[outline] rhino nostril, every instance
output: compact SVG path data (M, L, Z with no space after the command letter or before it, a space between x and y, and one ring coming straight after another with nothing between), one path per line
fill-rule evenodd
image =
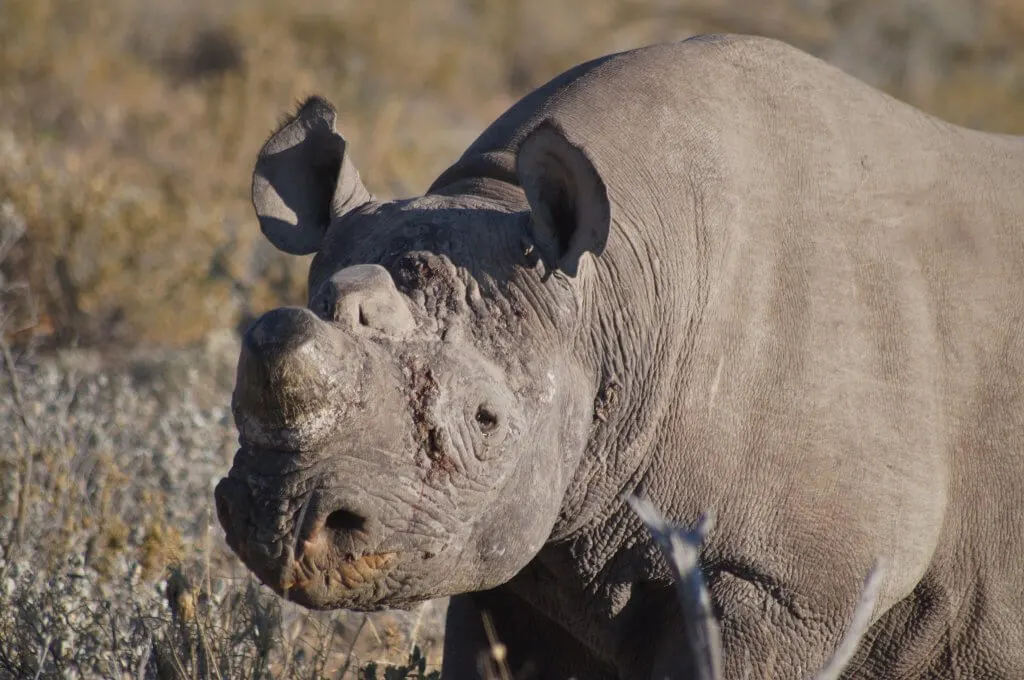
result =
M342 533L348 533L365 530L366 518L345 509L340 509L333 512L326 518L325 527L332 531Z

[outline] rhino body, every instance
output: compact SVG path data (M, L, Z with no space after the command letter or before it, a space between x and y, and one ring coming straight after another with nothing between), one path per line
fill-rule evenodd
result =
M611 55L574 68L523 98L488 128L422 197L383 203L359 180L326 99L311 98L263 146L254 172L253 201L265 236L288 253L316 253L309 273L309 307L271 310L245 335L233 405L242 445L215 498L229 544L268 586L308 607L370 610L450 596L443 677L474 678L485 638L479 612L488 611L514 670L533 669L540 678L686 678L681 615L667 567L625 497L643 494L674 523L691 526L705 510L717 518L700 559L721 625L725 677L806 677L823 663L844 633L866 573L879 558L886 574L871 625L846 678L1021 678L1024 674L1024 140L956 127L910 107L807 54L773 40L743 36L708 36Z

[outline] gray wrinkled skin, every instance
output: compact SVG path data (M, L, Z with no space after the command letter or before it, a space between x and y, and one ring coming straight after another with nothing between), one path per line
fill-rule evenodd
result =
M726 677L804 678L821 666L844 632L866 572L881 557L887 574L869 632L847 678L1024 678L1024 453L1024 305L1024 140L953 127L895 100L810 56L768 39L716 36L627 52L578 66L523 99L498 120L418 199L380 203L362 186L328 102L314 97L270 139L257 160L252 198L264 235L287 253L316 253L309 276L309 308L272 310L244 338L233 404L242 444L230 473L215 490L219 515L232 548L269 587L309 607L373 610L452 594L444 658L445 678L473 678L483 639L479 611L489 610L515 670L533 667L541 678L648 678L686 671L679 613L668 570L623 495L642 492L675 524L690 525L707 509L716 515L701 561L721 623Z

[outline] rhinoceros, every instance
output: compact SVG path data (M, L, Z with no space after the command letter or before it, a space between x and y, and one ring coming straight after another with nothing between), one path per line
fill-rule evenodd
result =
M666 562L628 502L640 494L680 527L715 513L699 559L720 625L723 672L728 677L805 678L828 658L845 631L865 576L878 560L885 570L870 625L845 678L1023 678L1024 667L1024 138L968 130L928 115L794 47L762 37L719 34L621 52L578 65L522 98L485 130L421 197L380 201L363 185L327 99L312 96L266 141L255 163L251 198L264 236L287 254L311 254L307 306L268 310L244 332L232 405L241 446L214 499L232 551L271 589L308 608L375 611L449 596L442 677L471 678L488 639L480 618L486 612L513 668L543 678L685 678L692 662L680 640L685 623Z

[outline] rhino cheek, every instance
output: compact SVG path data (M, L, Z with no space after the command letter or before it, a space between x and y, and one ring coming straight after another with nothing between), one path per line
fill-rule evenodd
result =
M539 480L533 474L523 474L524 470L517 470L516 483L501 489L487 513L477 521L468 542L469 561L477 567L476 589L489 589L507 582L534 558L546 542L556 521L561 497L561 486L557 472L553 471ZM529 466L539 472L543 466L534 464Z
M548 532L542 527L522 527L522 517L511 518L506 516L503 521L498 521L490 525L489 529L480 534L476 539L474 561L478 566L477 589L490 589L508 582L534 558L544 544Z

